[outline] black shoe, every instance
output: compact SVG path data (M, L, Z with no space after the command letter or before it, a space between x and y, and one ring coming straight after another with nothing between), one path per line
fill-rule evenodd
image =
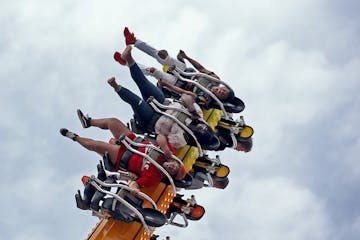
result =
M88 115L84 115L80 109L78 109L77 112L77 114L81 123L83 127L83 128L87 128L91 126L91 119Z
M74 133L69 131L69 130L65 128L61 128L60 131L61 135L62 135L71 139L74 141L75 141L75 139L78 135Z

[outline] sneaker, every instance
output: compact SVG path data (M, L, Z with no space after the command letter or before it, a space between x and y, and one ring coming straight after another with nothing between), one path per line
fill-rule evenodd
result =
M61 128L60 131L61 135L62 135L71 139L74 141L75 141L75 139L78 135L74 133L69 131L69 130L65 128Z
M122 65L126 65L126 60L122 58L121 54L119 52L115 52L114 55L115 62L116 61L118 62Z
M84 115L80 109L78 109L77 112L77 114L81 123L83 127L83 128L87 128L91 126L91 119L88 115Z
M126 26L124 29L124 33L126 44L126 45L130 45L135 43L136 39L136 37L135 37L133 32L132 34Z

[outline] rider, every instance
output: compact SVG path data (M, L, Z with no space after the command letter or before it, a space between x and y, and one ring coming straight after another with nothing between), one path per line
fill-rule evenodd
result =
M246 153L251 151L253 144L253 142L252 137L245 139L241 138L238 133L237 135L236 133L235 137L237 141L237 144L235 148L233 148L237 151L241 151ZM219 134L217 131L217 135L220 141L220 146L215 150L217 151L221 151L225 149L227 147L231 147L232 145L232 140L229 134Z
M177 59L171 57L166 50L158 50L154 48L146 43L136 38L133 32L132 34L126 26L124 31L125 41L127 46L132 44L140 50L155 58L160 64L164 65L175 66L183 71L187 69L184 59L186 59L199 71L220 80L220 78L214 73L206 69L199 63L187 56L184 51L180 50ZM211 81L205 87L208 89L221 101L226 101L231 102L234 98L234 92L227 87L215 81L215 82ZM210 104L213 100L210 96L199 89L197 89L191 84L185 84L180 88L184 88L187 90L195 92L196 102L200 105L205 108L210 108ZM154 68L150 68L149 75L152 75L159 80L161 79L164 82L170 85L174 85L174 78L165 74L160 74L158 70ZM197 77L196 81L201 81L202 77ZM170 89L182 93L184 93L180 90Z
M216 151L221 151L225 149L226 148L232 148L233 144L233 140L231 136L231 130L226 128L220 127L219 125L215 127L215 132L220 142L220 144ZM238 151L242 151L246 153L251 151L253 145L253 141L251 136L249 137L242 137L241 135L241 131L239 132L234 134L237 144L234 148L234 149Z
M139 176L135 181L131 181L129 185L135 192L139 191L140 187L147 187L154 186L160 183L163 176L153 163L147 161L141 156L137 154L133 154L129 155L125 154L127 148L123 144L117 145L82 137L64 128L60 129L60 130L60 134L77 142L88 150L96 152L102 156L107 152L109 154L111 162L116 166L117 171L119 167L135 173ZM78 110L78 115L82 125L85 129L91 126L99 127L98 128L110 130L112 133L114 138L117 139L124 135L133 140L136 138L136 135L129 130L120 120L115 118L93 119L87 116L84 116L82 112ZM171 145L167 143L166 138L159 137L158 142L160 147L165 152L165 156L161 155L155 160L164 167L175 179L180 180L184 178L186 174L184 167L175 160L171 160L165 161L171 154L175 152ZM145 153L147 149L144 147L139 147L137 151ZM151 144L150 142L146 141L140 142L146 144Z
M193 59L186 55L186 54L183 50L179 50L179 52L177 56L177 60L178 59L184 62L184 58L185 59L191 63L195 68L197 70L202 73L206 74L215 78L219 80L220 80L220 77L218 75L211 71L207 69L197 61Z
M134 33L130 33L129 29L126 26L124 29L124 33L126 45L129 45L134 44L135 47L142 51L146 53L157 60L160 64L164 66L164 65L175 66L182 70L186 70L186 65L184 61L171 57L166 50L162 49L163 50L158 50L149 45L145 42L142 41L134 36Z
M127 46L122 54L123 59L125 60L130 70L131 76L139 88L142 95L142 99L129 90L117 83L114 77L108 80L109 85L113 88L124 101L130 104L135 114L136 119L138 119L142 128L167 137L172 146L179 148L185 146L191 139L189 135L174 121L165 116L162 116L155 111L146 100L151 96L162 104L166 103L166 100L162 92L146 78L131 55L131 46ZM192 115L190 122L186 123L187 127L193 132L200 144L210 144L215 140L213 130L202 119L202 112L200 107L192 101L191 92L185 92L188 94L183 94L181 104L175 102L168 106L187 108ZM171 110L166 110L170 112Z

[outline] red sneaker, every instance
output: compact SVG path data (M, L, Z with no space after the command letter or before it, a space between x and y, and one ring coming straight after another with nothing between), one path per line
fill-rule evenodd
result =
M81 181L83 182L84 186L90 178L89 177L84 175L81 179Z
M126 45L130 45L135 43L136 39L136 37L135 37L133 32L132 34L126 26L124 29L124 33L126 44Z
M115 61L119 62L121 65L126 65L126 60L125 60L122 58L120 53L118 52L116 52L115 51L114 56Z

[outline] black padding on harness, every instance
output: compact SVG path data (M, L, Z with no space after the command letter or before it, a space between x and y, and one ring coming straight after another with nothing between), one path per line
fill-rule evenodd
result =
M124 169L127 169L128 162L130 158L133 154L133 152L128 149L123 153L123 154L120 160L119 166ZM143 138L141 137L136 137L133 141L137 143L141 143L143 140ZM136 146L132 146L132 148L137 149L137 147Z
M161 116L161 114L154 112L153 116L149 122L145 125L141 123L140 119L135 115L132 117L134 117L133 120L130 120L131 126L131 130L136 133L141 134L145 133L155 134L155 132L154 127L157 121Z
M245 106L244 102L240 99L236 97L230 101L222 101L224 107L226 111L226 112L233 113L238 113L242 112L245 108ZM221 110L220 107L216 101L211 101L211 102L209 105L210 108L216 108Z

